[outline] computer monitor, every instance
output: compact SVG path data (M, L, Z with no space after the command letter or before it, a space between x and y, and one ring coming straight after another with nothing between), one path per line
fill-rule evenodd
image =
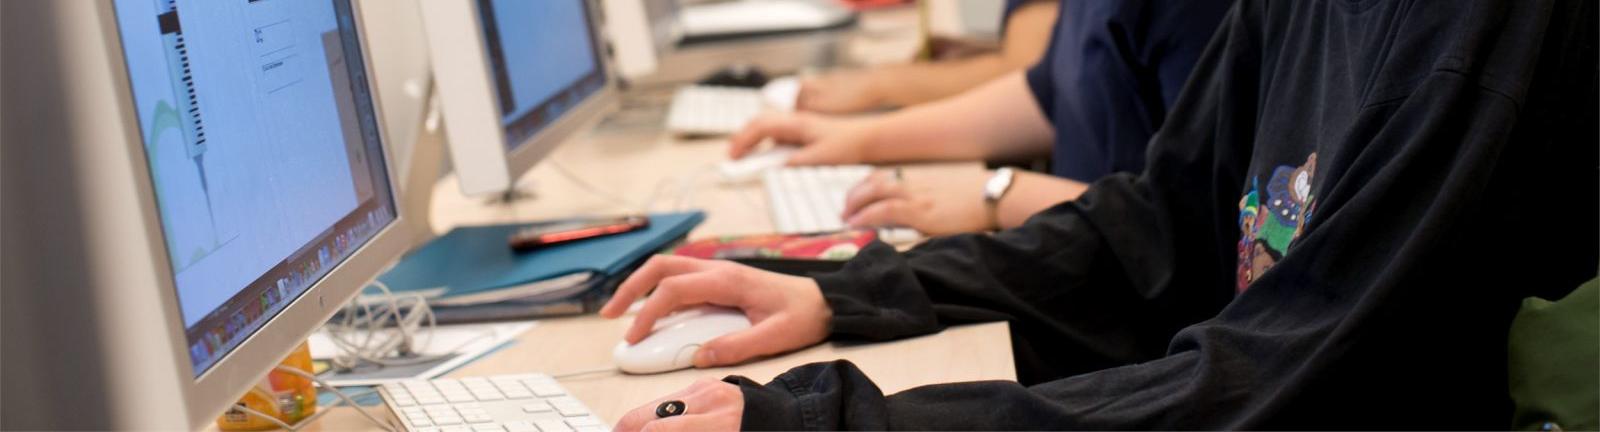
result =
M616 71L625 80L640 80L655 72L659 61L683 38L683 29L678 17L679 9L677 0L601 0L602 9L606 18L605 30L610 39Z
M392 178L352 0L115 0L59 6L58 21L87 27L61 26L56 53L76 78L99 78L69 83L79 89L63 93L69 104L96 99L115 103L79 108L39 127L77 130L33 153L41 161L61 161L66 187L33 196L39 209L64 209L60 241L96 244L91 248L37 247L49 269L29 269L41 280L64 280L76 271L91 283L33 286L28 289L59 291L17 296L32 307L24 321L7 321L6 338L21 336L24 345L7 345L7 367L37 366L45 381L6 385L6 397L49 399L55 414L7 423L6 428L200 429L212 422L406 248L391 184ZM44 364L51 343L62 347L58 364ZM32 338L25 333L73 335L73 339ZM40 170L34 180L47 181L52 173ZM59 228L45 223L34 228L47 232ZM81 20L66 12L88 10ZM17 250L7 242L8 261Z
M441 101L450 155L464 195L510 192L516 179L568 138L589 126L616 106L617 96L594 25L595 7L586 0L428 0L420 3L434 69L435 84Z

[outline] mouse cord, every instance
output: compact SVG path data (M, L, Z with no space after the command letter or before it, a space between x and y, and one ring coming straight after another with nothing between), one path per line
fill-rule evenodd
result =
M567 372L559 374L552 374L551 377L555 379L561 379L594 374L614 374L618 371L615 366L608 366L604 367L600 367Z
M393 427L357 404L353 399L376 394L378 390L369 390L351 394L344 393L314 375L296 368L279 365L275 369L276 371L293 374L312 381L324 391L330 392L340 399L320 409L314 414L302 419L295 424L291 425L276 417L248 407L243 405L235 405L232 409L263 419L285 430L292 431L297 431L311 424L322 416L331 411L330 409L341 406L349 406L370 421L385 431L394 431Z
M642 207L625 199L619 195L594 185L582 178L566 167L555 158L552 157L547 160L556 171L570 182L593 195L625 208L629 211L640 212L648 211L647 207Z

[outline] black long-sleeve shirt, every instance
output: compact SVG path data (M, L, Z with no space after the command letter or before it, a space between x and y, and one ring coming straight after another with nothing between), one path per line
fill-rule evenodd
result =
M833 312L832 337L880 340L935 332L950 324L1009 320L1020 382L959 383L920 387L886 397L847 361L802 366L763 386L734 376L745 393L746 429L893 429L1506 428L1510 412L1505 381L1507 327L1520 297L1573 287L1596 274L1600 185L1594 0L1240 0L1221 26L1151 146L1146 173L1103 178L1078 200L1051 208L1011 231L934 239L902 255L883 245L869 246L841 272L816 277Z

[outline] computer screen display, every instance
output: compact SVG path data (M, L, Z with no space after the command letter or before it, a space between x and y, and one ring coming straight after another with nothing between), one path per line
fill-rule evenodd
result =
M115 0L115 11L140 131L195 376L200 376L396 218L376 118L349 0Z
M479 8L505 131L508 150L512 150L603 87L604 77L591 31L587 1L581 0L478 0Z

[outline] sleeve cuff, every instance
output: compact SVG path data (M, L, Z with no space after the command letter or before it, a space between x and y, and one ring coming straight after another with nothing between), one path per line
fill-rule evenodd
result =
M866 247L840 271L814 276L833 315L830 325L830 333L835 336L843 336L871 340L886 340L936 332L942 329L938 322L931 302L921 287L904 255L885 243L875 241Z
M738 386L743 394L744 404L740 430L771 430L792 431L806 429L800 414L799 400L793 395L778 389L767 387L742 376L727 376L723 381ZM774 379L774 385L779 382Z
M1048 53L1040 62L1028 68L1025 73L1025 79L1030 91L1034 97L1035 102L1045 118L1054 118L1054 81L1048 62L1053 61Z

